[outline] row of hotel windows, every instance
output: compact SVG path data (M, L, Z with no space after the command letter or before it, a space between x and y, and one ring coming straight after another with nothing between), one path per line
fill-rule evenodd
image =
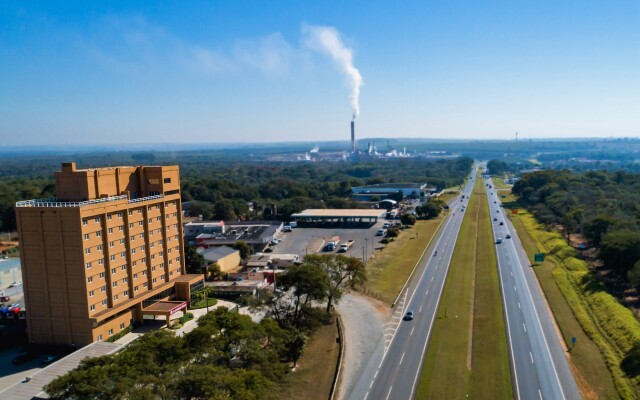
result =
M87 233L83 235L85 240L89 240L91 233ZM102 231L96 231L95 234L96 237L101 237L102 235ZM117 227L119 231L124 231L124 225L121 225ZM172 227L173 227L177 228L177 224L173 224L173 225L168 226L168 230ZM113 233L113 228L108 228L108 233L111 234ZM163 231L162 230L161 228L160 228L155 231L159 234ZM153 230L149 230L149 236L153 236ZM143 233L140 233L138 237L143 238ZM134 223L130 223L130 228L134 227ZM143 225L143 221L139 221L139 225ZM134 235L130 237L132 238L133 241L135 236L136 235ZM175 238L177 239L177 234Z
M138 261L142 264L146 264L146 257L141 259L136 261L133 261L132 266L136 266ZM160 263L159 265L151 267L151 271L154 272L156 271L156 267L160 268L164 268L164 263ZM99 272L99 279L104 279L105 275L105 272ZM93 283L93 276L89 276L87 279L88 283ZM117 268L111 268L111 274L117 274ZM122 271L126 271L127 267L126 265L122 265L121 268ZM86 264L87 269L91 268L91 264L90 262ZM140 271L144 277L146 274L146 270ZM98 260L98 264L103 264L103 259ZM181 260L179 256L174 259L178 262ZM134 279L137 279L138 275L137 273L134 273ZM172 265L173 260L169 260L169 265Z
M100 223L101 218L100 216L97 216L93 217L95 223ZM84 226L88 225L89 218L83 218L82 223ZM112 220L114 214L113 214L114 213L111 214L107 214L107 220ZM115 213L116 214L118 218L122 218L123 214L122 212ZM134 210L129 210L128 212L129 216L133 216ZM142 213L142 208L137 208L137 213L140 214ZM160 209L160 205L156 205L154 209L158 210ZM151 211L153 206L148 206L148 207L147 211ZM177 212L173 212L173 217L177 217ZM166 215L167 219L169 218L169 214ZM157 220L160 221L160 217L158 217ZM148 223L151 223L151 219L149 220L150 222Z

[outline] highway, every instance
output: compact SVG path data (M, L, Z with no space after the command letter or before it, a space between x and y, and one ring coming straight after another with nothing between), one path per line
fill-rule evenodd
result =
M549 399L560 400L581 398L565 354L565 349L556 332L553 319L545 303L544 296L539 287L534 271L529 265L529 260L513 226L506 216L493 182L487 178L487 195L492 222L495 247L497 258L507 333L514 394L517 399Z
M390 399L411 399L417 387L420 373L443 289L451 260L464 215L469 196L472 192L478 165L474 165L472 176L461 193L464 199L458 199L451 205L450 212L430 247L426 249L412 278L406 289L403 313L409 310L414 311L414 319L410 321L400 321L388 347L379 357L373 357L351 391L346 398L359 400Z

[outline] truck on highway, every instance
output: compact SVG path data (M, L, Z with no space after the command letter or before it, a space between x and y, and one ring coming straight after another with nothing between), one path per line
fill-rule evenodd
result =
M336 250L338 246L340 241L340 237L338 236L334 236L327 242L326 249L328 251L334 251Z
M341 245L339 251L342 252L347 252L354 243L354 240L347 240L346 242Z

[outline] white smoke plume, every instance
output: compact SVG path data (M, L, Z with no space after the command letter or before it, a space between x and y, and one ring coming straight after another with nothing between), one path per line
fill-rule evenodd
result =
M359 115L359 100L360 88L363 84L363 80L361 75L357 68L353 65L353 50L345 46L340 37L339 33L334 27L320 26L303 25L302 30L305 37L305 42L308 47L314 50L327 55L338 65L345 74L351 89L350 100L353 120Z

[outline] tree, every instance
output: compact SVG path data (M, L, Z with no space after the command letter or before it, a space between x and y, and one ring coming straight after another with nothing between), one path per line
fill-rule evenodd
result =
M637 288L640 288L640 261L639 261L634 264L634 266L628 271L627 276L628 280L630 284Z
M218 219L225 221L237 221L237 216L234 209L233 205L229 199L223 199L215 203L214 207L215 217Z
M195 247L185 242L185 266L188 273L193 274L200 274L205 264L204 257L199 253L197 251Z
M234 246L235 249L239 250L241 259L245 259L249 258L253 251L252 247L250 245L243 241L237 241L235 245Z
M327 298L328 290L328 274L321 268L315 265L303 264L302 265L290 267L285 273L278 277L278 285L282 290L282 295L274 297L270 304L271 306L270 314L283 325L294 326L292 327L300 328L306 317L310 314L310 310L314 302L322 302Z
M640 232L625 230L620 231L615 231L607 233L603 238L599 252L599 256L604 262L606 266L615 270L624 275L640 260Z
M289 353L290 358L292 359L294 369L297 365L297 362L302 355L307 342L307 338L299 329L292 328L290 330L289 337L287 342L287 346Z
M416 219L415 215L409 213L406 213L402 214L400 219L402 223L402 224L412 226L416 223Z
M508 167L506 163L498 160L492 159L494 160L490 160L487 164L487 170L488 168L490 174L495 175L501 175L508 171Z
M604 214L599 214L589 222L585 223L583 231L585 236L594 246L599 247L604 236L610 229L615 228L619 224L619 220L611 216Z
M418 215L426 219L430 219L438 217L441 211L441 206L436 202L430 199L423 205L419 206L414 209Z
M216 262L214 262L207 267L207 271L208 275L211 280L219 280L222 274L221 268L219 264Z
M304 264L317 266L324 270L327 274L327 288L328 286L326 312L329 313L332 307L334 301L338 302L346 288L354 288L362 284L366 281L366 273L365 266L362 261L356 258L342 255L320 255L314 254L305 256L304 260Z

